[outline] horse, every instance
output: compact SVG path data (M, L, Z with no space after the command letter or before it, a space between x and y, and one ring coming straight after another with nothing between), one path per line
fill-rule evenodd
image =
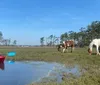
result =
M92 52L93 46L96 46L96 54L99 55L100 55L100 51L99 53L100 47L99 49L100 45L100 39L93 39L89 45L88 50L88 52L91 56Z
M67 49L68 52L68 50L69 49L66 48L71 47L71 54L74 49L74 41L70 40L71 41L63 41L63 43L58 45L58 50L59 52L62 47L63 49L63 53L64 53L66 49Z

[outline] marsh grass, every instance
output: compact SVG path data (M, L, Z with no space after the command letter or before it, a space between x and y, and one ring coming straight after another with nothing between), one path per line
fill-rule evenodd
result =
M80 65L80 72L83 69L85 69L86 72L83 73L81 77L77 78L73 77L70 79L65 78L67 79L65 79L60 83L55 82L41 83L34 83L30 85L100 85L100 56L98 55L92 54L94 55L89 55L87 51L87 47L81 48L75 48L74 52L72 53L70 53L70 48L68 52L64 53L58 52L56 48L50 48L40 47L34 48L36 47L30 48L26 47L22 48L14 47L1 47L0 49L0 53L5 55L10 51L14 51L12 50L16 51L17 54L14 58L13 56L13 60L18 61L30 60L31 61L39 61L56 62L61 63L66 65L67 66L72 66L76 64ZM11 58L7 56L6 55L6 60L10 60ZM95 53L95 49L93 49L94 54Z

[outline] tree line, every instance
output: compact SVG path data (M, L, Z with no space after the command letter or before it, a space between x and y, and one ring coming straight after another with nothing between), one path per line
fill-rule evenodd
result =
M89 44L92 40L96 38L100 38L100 21L92 21L94 22L90 22L92 23L90 24L85 27L81 27L79 30L79 32L72 31L72 30L68 32L66 32L60 35L61 36L57 38L57 42L63 43L62 42L62 41L67 40L74 40L78 45L82 45L86 46L89 45ZM49 38L49 42L50 40L49 44L52 45L54 45L56 43L52 41L55 40L55 36L54 35L50 35ZM40 40L41 45L43 46L45 41L46 42L47 42L45 38L43 37L41 37ZM45 44L48 45L48 43ZM61 39L58 39L59 38Z
M47 46L52 46L56 44L54 43L59 43L59 37L57 37L54 35L49 35L51 36L44 38L46 37L41 37L40 40L41 46L44 46L44 42Z
M5 46L12 45L16 45L17 44L17 40L15 40L11 42L11 39L5 39L3 36L3 34L0 30L0 45L7 45Z

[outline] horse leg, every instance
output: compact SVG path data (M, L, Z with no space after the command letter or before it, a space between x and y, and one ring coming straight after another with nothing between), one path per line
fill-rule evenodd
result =
M67 52L68 52L68 48L66 47L65 47Z
M73 46L72 48L73 52L75 48Z
M64 48L63 50L63 54L65 52L66 48Z
M100 55L100 46L98 46L98 55Z
M74 49L74 45L71 45L71 54Z
M100 46L98 47L99 53L100 56Z
M71 48L71 54L72 52L72 46Z
M67 53L68 51L68 49L66 48Z
M66 44L64 42L64 45L63 54L67 48Z
M98 46L96 46L97 55L100 55L98 48Z

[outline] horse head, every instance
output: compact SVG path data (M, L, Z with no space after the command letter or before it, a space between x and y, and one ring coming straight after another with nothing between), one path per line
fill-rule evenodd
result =
M92 52L92 51L89 47L88 49L88 52L91 56Z
M61 49L60 45L61 44L57 45L57 50L60 51L60 47Z
M61 44L57 45L58 52L59 50L60 52L60 49L65 45L62 44Z

